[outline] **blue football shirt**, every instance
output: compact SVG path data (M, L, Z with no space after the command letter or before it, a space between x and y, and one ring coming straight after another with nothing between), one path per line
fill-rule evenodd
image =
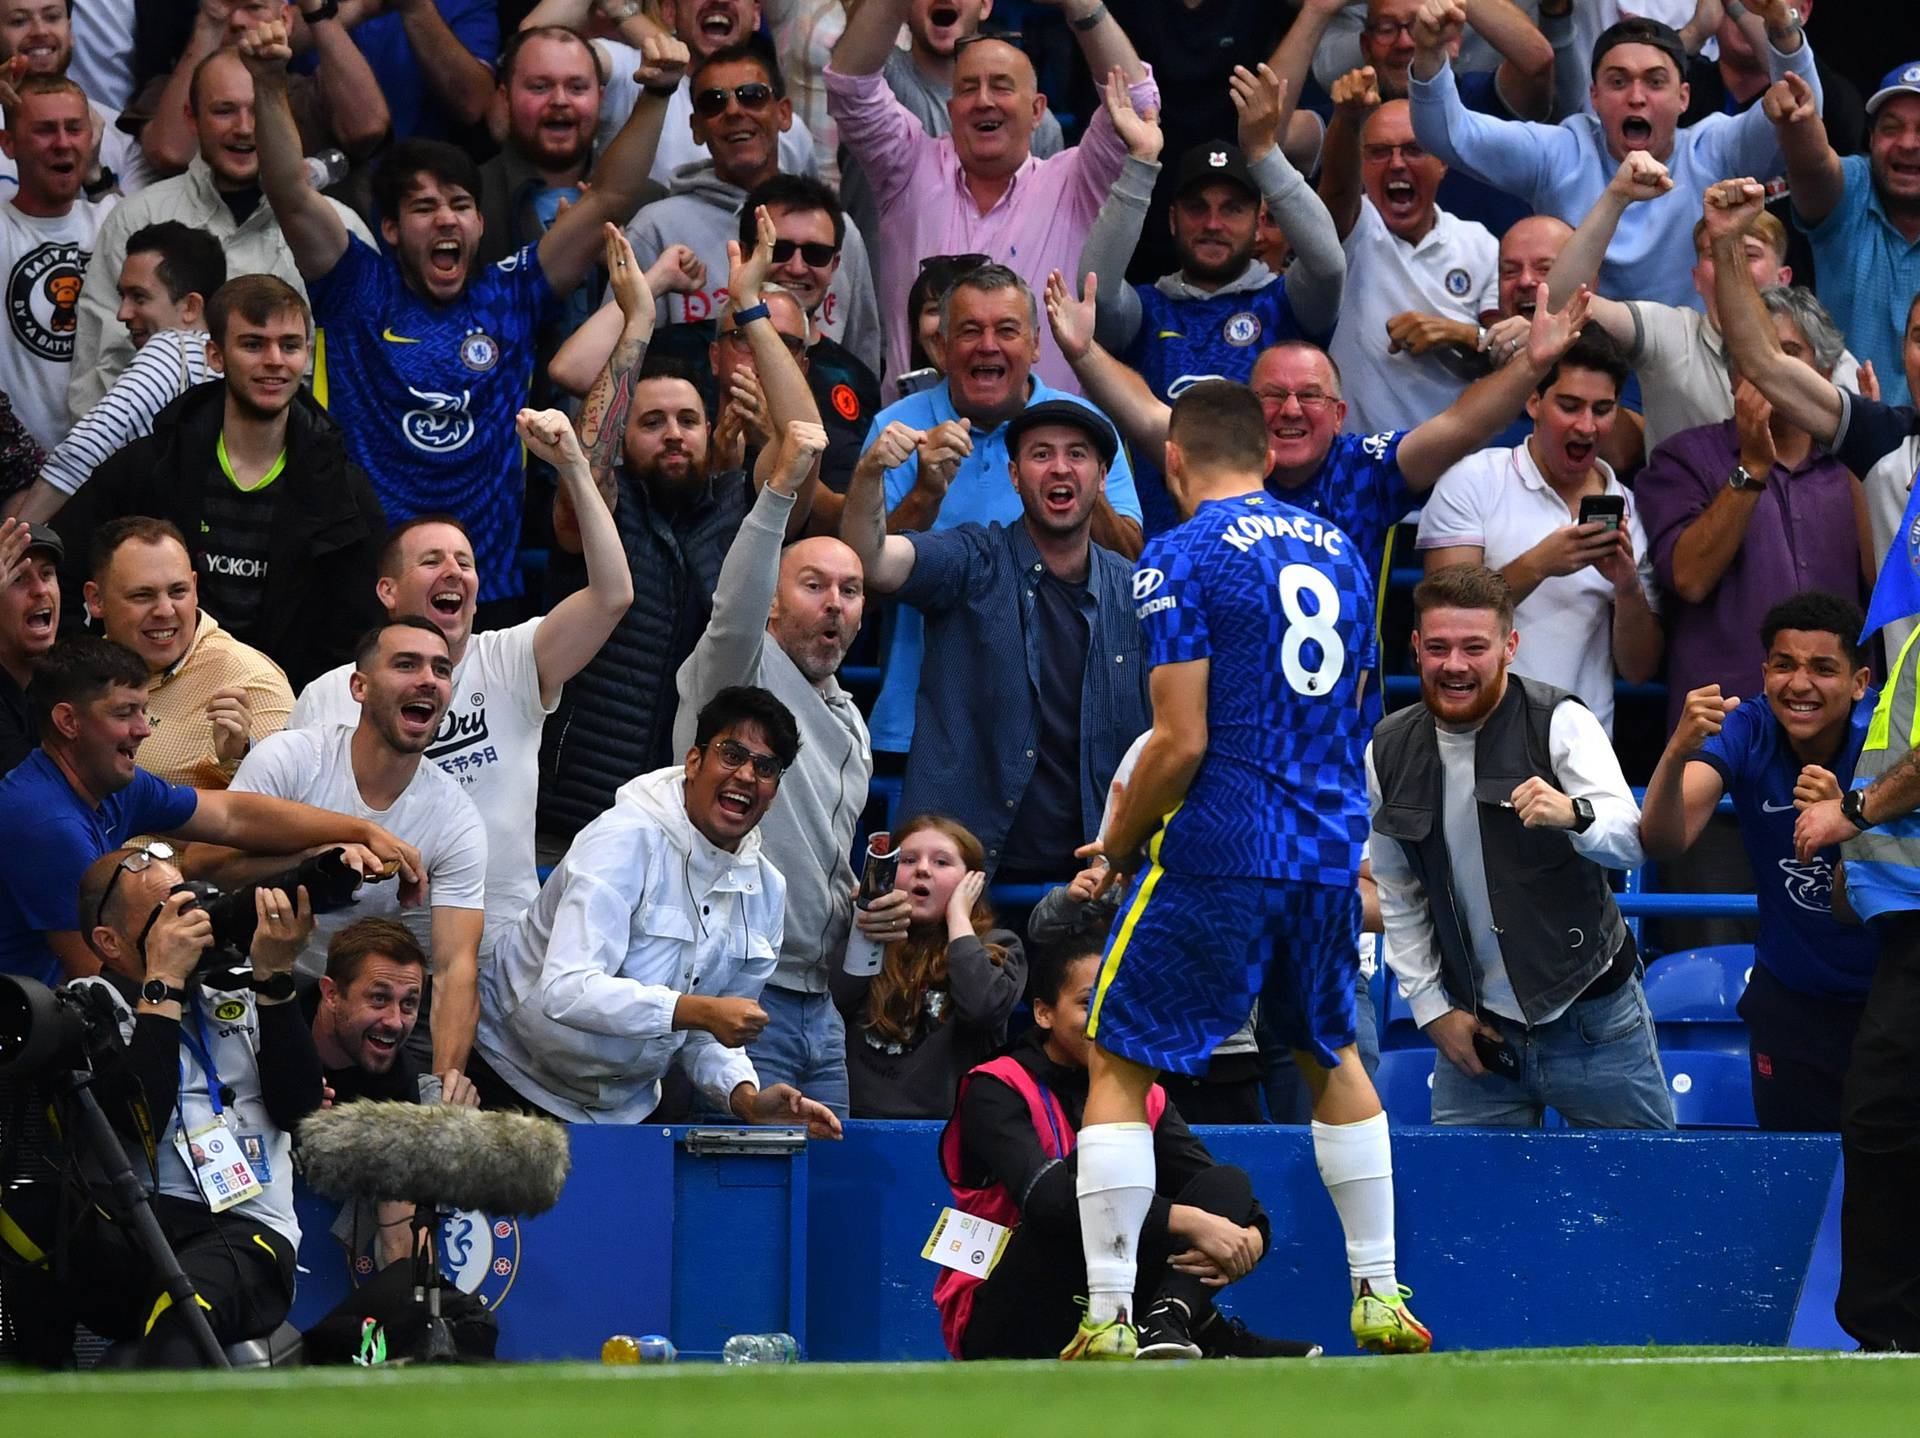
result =
M1802 766L1764 696L1747 698L1726 720L1720 733L1708 739L1696 757L1721 774L1755 877L1760 920L1755 959L1791 990L1821 998L1857 1002L1865 1000L1879 946L1866 926L1840 923L1832 914L1833 865L1840 856L1837 846L1824 849L1804 864L1796 858L1793 833L1797 815L1792 792ZM1845 743L1829 766L1843 790L1849 788L1877 698L1872 690L1854 706Z
M464 295L447 306L436 305L408 290L396 261L351 237L344 254L327 276L308 284L316 320L326 331L319 395L343 430L351 455L367 472L390 525L423 513L449 512L465 523L473 540L482 602L517 596L524 591L517 561L524 495L524 455L513 423L532 382L537 332L556 299L531 245L475 272Z
M1183 803L1168 822L1158 861L1168 872L1231 877L1261 877L1347 888L1355 884L1369 822L1362 760L1368 732L1360 706L1362 678L1375 664L1373 630L1374 591L1369 563L1346 533L1306 512L1257 493L1203 503L1189 521L1149 541L1135 571L1134 594L1150 667L1209 658L1208 749Z
M1249 384L1255 359L1265 348L1285 341L1302 339L1324 344L1331 336L1304 331L1288 299L1286 279L1278 275L1256 290L1213 295L1202 299L1169 297L1154 285L1134 285L1141 305L1140 330L1119 358L1140 373L1154 394L1169 404L1194 382L1214 377ZM1177 508L1157 464L1149 456L1136 456L1136 478L1147 536L1158 534L1180 523Z
M1338 434L1318 471L1306 484L1289 490L1268 479L1268 492L1285 504L1304 509L1329 521L1351 538L1358 555L1371 572L1380 565L1390 531L1419 504L1401 472L1397 455L1406 430L1363 435Z
M0 806L14 817L16 841L5 865L0 865L0 973L22 974L53 985L61 980L60 964L42 935L53 932L80 931L84 926L77 910L79 883L88 865L136 835L171 832L190 821L199 803L196 790L167 783L144 770L136 770L130 784L92 808L74 789L44 749L36 749L0 781Z

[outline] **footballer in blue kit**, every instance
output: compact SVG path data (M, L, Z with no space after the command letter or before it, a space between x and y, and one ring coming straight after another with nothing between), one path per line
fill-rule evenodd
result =
M1168 483L1189 521L1149 542L1135 571L1134 598L1147 650L1154 725L1102 835L1080 852L1132 879L1096 980L1086 1032L1094 1042L1077 1180L1089 1288L1087 1317L1063 1358L1180 1350L1182 1318L1158 1303L1137 1325L1129 1313L1138 1233L1153 1195L1152 1137L1145 1122L1147 1097L1159 1070L1198 1073L1260 998L1263 1024L1294 1051L1313 1099L1315 1155L1346 1232L1356 1343L1381 1352L1424 1352L1432 1337L1410 1314L1395 1278L1391 1164L1385 1118L1354 1043L1361 848L1368 834L1362 701L1375 660L1371 566L1342 529L1266 493L1267 417L1247 387L1214 379L1189 387L1173 404L1165 448Z
M520 597L524 587L516 561L524 501L524 457L513 422L532 381L537 331L550 311L584 281L604 250L603 225L626 223L640 205L657 144L658 120L688 59L685 46L666 38L636 76L643 87L633 112L602 153L581 196L538 240L490 266L475 269L482 229L480 171L466 151L436 140L402 139L384 154L372 182L383 250L356 241L308 180L287 93L288 36L277 20L250 30L237 47L255 82L260 184L304 281L326 339L315 391L340 423L353 458L366 470L390 523L435 512L459 519L473 539L482 603Z

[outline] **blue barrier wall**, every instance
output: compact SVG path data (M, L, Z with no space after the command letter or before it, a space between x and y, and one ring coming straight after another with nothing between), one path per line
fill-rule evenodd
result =
M558 1208L526 1223L463 1215L444 1241L460 1282L498 1306L505 1358L591 1357L611 1332L667 1331L689 1357L714 1353L729 1332L792 1330L814 1360L929 1359L944 1356L930 1294L935 1269L918 1255L946 1194L934 1161L938 1124L852 1123L844 1142L812 1144L794 1155L690 1154L684 1128L573 1129L574 1171ZM1839 1145L1830 1137L1756 1134L1503 1133L1404 1127L1394 1132L1400 1276L1417 1289L1416 1309L1447 1348L1663 1343L1786 1344L1835 1171ZM1274 1223L1274 1251L1225 1303L1258 1330L1345 1345L1347 1288L1341 1236L1303 1128L1210 1129L1215 1156L1246 1168ZM350 1262L327 1232L332 1205L303 1197L304 1267L294 1321L311 1322L348 1291Z

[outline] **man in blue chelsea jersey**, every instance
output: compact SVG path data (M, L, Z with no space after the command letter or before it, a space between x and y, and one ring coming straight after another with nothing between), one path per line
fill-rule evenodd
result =
M256 85L260 182L309 291L326 350L315 382L393 524L423 513L453 513L473 536L484 628L490 603L515 600L524 592L516 557L521 531L525 463L513 419L528 392L541 320L583 281L603 250L602 225L628 222L640 203L671 92L687 60L686 47L669 37L647 43L641 99L592 172L586 192L537 241L475 272L482 227L479 172L465 152L436 140L407 140L389 150L374 181L385 254L354 238L308 180L287 92L288 36L275 21L248 31L238 47Z
M1361 702L1375 659L1369 562L1338 527L1265 492L1268 427L1261 403L1244 385L1213 379L1190 386L1173 404L1164 448L1166 481L1189 521L1147 542L1132 587L1147 650L1154 727L1101 837L1080 852L1134 878L1098 974L1087 1032L1094 1041L1077 1179L1089 1289L1089 1313L1063 1357L1117 1357L1189 1347L1191 1314L1165 1298L1143 1316L1130 1314L1137 1238L1155 1190L1146 1101L1160 1069L1198 1074L1259 997L1264 1024L1291 1049L1313 1096L1315 1157L1346 1231L1356 1341L1379 1352L1425 1351L1432 1338L1407 1309L1395 1278L1391 1164L1385 1116L1355 1047L1360 851L1369 829L1362 767L1367 734ZM1229 1280L1258 1253L1211 1260Z
M1796 856L1795 823L1808 803L1837 797L1851 786L1878 697L1858 641L1865 619L1851 599L1805 591L1772 607L1760 626L1759 692L1746 698L1722 694L1717 684L1693 690L1647 788L1639 827L1648 860L1670 860L1695 843L1723 794L1730 798L1755 879L1761 918L1753 968L1738 1009L1749 1030L1751 1082L1756 1115L1763 1130L1839 1132L1843 1083L1880 948L1869 929L1839 920L1833 910L1839 846L1822 847L1803 861Z

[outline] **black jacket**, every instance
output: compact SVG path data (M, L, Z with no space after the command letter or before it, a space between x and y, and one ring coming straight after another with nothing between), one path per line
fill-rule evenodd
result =
M387 525L365 471L349 459L340 429L303 388L289 414L286 467L275 483L278 492L266 590L258 622L245 631L229 626L238 638L266 653L283 668L296 692L312 678L350 659L357 638L382 616L374 587ZM106 460L57 517L67 554L61 566L62 608L68 624L78 624L85 616L83 597L92 532L107 519L142 514L171 520L186 535L198 566L206 477L219 471L216 450L224 413L225 382L213 381L190 389L159 412L151 434L136 440Z
M597 655L566 684L561 703L545 726L538 808L540 829L571 837L611 806L619 787L636 777L675 760L670 737L679 700L675 675L706 629L722 563L755 496L751 481L739 470L713 476L698 499L672 512L657 505L644 484L635 483L622 468L615 471L619 495L614 517L634 580L635 598ZM583 578L578 560L561 567Z
M1077 1149L1063 1160L1049 1159L1041 1146L1024 1100L1009 1085L990 1075L976 1074L955 1117L961 1132L961 1180L970 1187L1004 1184L1021 1209L1022 1223L1062 1237L1078 1234ZM1153 1132L1157 1188L1143 1231L1149 1237L1164 1235L1173 1200L1199 1173L1216 1165L1210 1153L1169 1102ZM1006 1051L1046 1090L1052 1091L1075 1134L1081 1129L1088 1090L1088 1071L1056 1065L1044 1050L1045 1032L1035 1028L1017 1039ZM1270 1220L1256 1198L1251 1221L1261 1232L1265 1252L1272 1248Z

